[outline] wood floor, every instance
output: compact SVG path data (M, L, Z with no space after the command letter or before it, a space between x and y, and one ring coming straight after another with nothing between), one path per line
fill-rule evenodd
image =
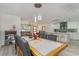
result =
M79 41L72 41L68 44L70 45L58 55L60 56L79 56Z
M79 42L78 41L74 43L73 41L70 45L69 43L69 46L60 53L59 56L79 56ZM7 45L9 46L4 46L0 48L0 56L16 56L15 51L15 45Z
M15 51L15 45L9 45L7 46L2 46L0 49L0 56L16 56Z

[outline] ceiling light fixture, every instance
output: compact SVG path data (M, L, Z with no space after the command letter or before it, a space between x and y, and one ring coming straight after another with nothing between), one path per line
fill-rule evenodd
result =
M35 3L34 6L36 8L41 8L42 6L42 4L40 3Z

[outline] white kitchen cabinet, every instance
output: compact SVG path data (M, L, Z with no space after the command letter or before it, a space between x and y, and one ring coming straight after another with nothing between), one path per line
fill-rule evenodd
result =
M67 33L59 33L58 36L57 41L65 43L68 43L68 37Z
M73 21L74 22L67 22L67 28L70 29L77 29L77 22Z

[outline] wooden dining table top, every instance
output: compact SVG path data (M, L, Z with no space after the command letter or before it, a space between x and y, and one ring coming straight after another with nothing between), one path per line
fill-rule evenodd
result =
M27 37L21 37L27 40L29 44L30 48L31 51L34 56L55 56L59 54L63 49L67 47L67 44L62 43L54 41L49 40L47 39L39 38L39 37L35 40L32 39Z

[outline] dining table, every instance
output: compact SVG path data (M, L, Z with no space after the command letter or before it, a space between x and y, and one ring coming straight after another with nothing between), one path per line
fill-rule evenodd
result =
M59 42L46 39L42 38L39 38L39 37L36 39L35 40L26 36L23 36L25 37L21 37L28 41L31 53L35 56L56 56L65 49L68 45L69 44Z

